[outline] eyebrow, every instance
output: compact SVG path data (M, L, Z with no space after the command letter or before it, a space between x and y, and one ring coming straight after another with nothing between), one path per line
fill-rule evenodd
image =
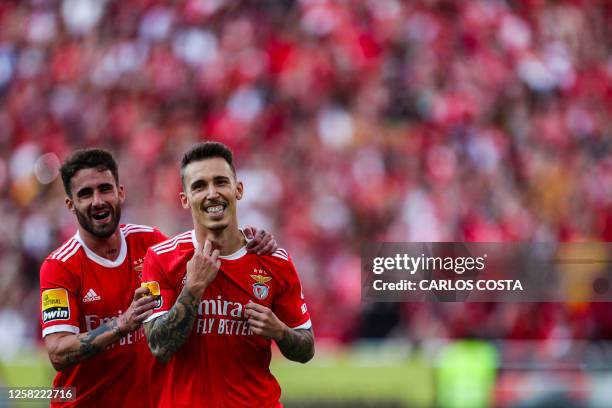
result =
M77 191L76 195L78 196L82 196L86 194L91 193L93 190L93 188L89 187L84 187Z
M194 181L190 184L190 187L192 190L202 184L205 184L205 181L201 179L198 179Z
M193 189L197 187L201 184L207 183L206 182L206 181L202 179L197 179L190 184L190 188ZM228 181L231 179L227 176L218 175L213 177L213 181Z
M81 196L92 192L94 188L87 186L88 187L84 187L77 191L76 196ZM100 189L113 188L113 184L111 183L102 183L94 187Z

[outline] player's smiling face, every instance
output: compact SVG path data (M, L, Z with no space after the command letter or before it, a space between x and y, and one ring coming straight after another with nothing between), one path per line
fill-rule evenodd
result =
M121 207L125 199L123 186L117 184L110 170L100 170L93 168L79 170L71 180L71 186L72 198L66 198L67 207L75 214L80 225L86 231L99 238L106 238L112 235L118 227L121 214Z
M238 182L229 164L222 158L216 157L192 162L184 170L184 190L181 194L181 200L184 208L190 208L195 221L210 230L221 230L233 223L237 226L236 210L237 200L241 199L243 190L242 182Z

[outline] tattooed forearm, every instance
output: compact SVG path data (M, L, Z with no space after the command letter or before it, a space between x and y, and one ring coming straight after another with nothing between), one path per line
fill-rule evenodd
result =
M110 322L88 332L76 335L66 336L60 339L50 351L50 356L53 366L58 370L62 370L89 358L103 351L106 346L120 339L123 333L120 332L117 317Z
M314 355L314 335L312 329L295 329L285 328L283 339L277 342L278 347L284 356L290 360L305 363L312 359Z
M172 356L185 342L189 335L196 317L199 300L185 287L180 294L174 306L165 314L150 322L144 324L145 332L150 350L157 359L164 362L168 361Z

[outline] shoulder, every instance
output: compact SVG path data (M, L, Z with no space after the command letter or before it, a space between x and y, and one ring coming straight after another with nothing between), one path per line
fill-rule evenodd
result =
M146 247L154 245L167 239L167 238L158 228L150 226L134 224L125 224L120 227L122 233L128 242L138 242L143 243Z
M71 260L75 258L75 254L77 254L82 245L76 237L72 237L57 249L50 254L44 261L43 265L49 265L58 263L65 264Z
M126 237L132 234L140 233L149 234L156 232L156 228L150 226L134 224L125 224L120 227L120 228L124 235Z
M290 261L289 253L286 250L282 248L278 248L275 252L270 255L272 257L277 258L281 260L283 260L287 262L291 262Z
M188 231L161 242L149 248L149 252L158 255L162 255L166 253L172 252L180 246L187 244L191 245L192 239L192 231Z
M282 248L278 248L275 252L269 255L264 255L259 257L262 263L270 265L271 270L280 272L284 275L295 270L292 260L289 254L286 250Z
M59 283L68 284L68 282L74 282L78 281L82 268L81 257L79 256L82 245L78 240L72 238L50 254L43 262L40 268L40 280L41 286L54 282Z

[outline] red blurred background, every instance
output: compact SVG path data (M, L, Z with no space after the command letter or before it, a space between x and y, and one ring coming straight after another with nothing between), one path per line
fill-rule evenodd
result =
M75 232L74 218L63 207L64 194L57 173L59 163L76 147L99 146L111 149L119 160L121 181L128 191L122 221L158 226L169 235L190 228L190 215L180 208L178 162L183 151L198 140L219 140L235 151L239 177L245 182L245 198L240 205L240 223L266 228L293 257L302 278L318 338L348 344L363 338L396 338L419 342L431 338L544 339L612 339L612 315L607 304L360 304L359 248L366 241L612 241L612 3L602 0L417 1L381 0L260 0L101 1L95 0L2 1L0 5L0 334L0 349L6 354L24 344L39 342L37 287L40 260Z

